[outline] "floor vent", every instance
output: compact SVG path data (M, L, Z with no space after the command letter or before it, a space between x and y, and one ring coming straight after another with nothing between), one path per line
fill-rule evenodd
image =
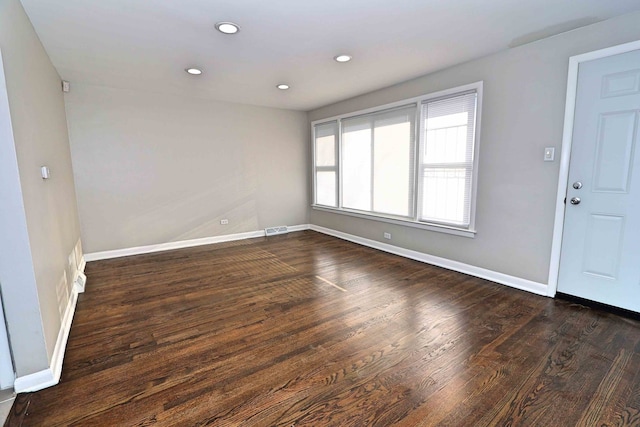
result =
M266 236L269 236L288 233L288 227L286 226L278 226L276 227L270 227L265 229L265 232Z

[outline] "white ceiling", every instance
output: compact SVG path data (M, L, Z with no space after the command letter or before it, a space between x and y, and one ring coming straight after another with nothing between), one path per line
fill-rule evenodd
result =
M245 0L21 0L50 57L63 79L83 83L170 93L177 93L226 101L291 109L308 110L403 81L517 45L640 9L639 0ZM241 32L232 36L221 34L213 28L218 21L233 21L241 26ZM205 71L201 77L188 76L183 70L188 66L199 66ZM331 58L340 53L348 53L354 56L350 63L338 64ZM280 91L274 87L282 81L291 85L290 91Z

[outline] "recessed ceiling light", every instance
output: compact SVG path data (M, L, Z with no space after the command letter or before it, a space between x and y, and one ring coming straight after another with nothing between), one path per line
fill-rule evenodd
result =
M345 54L341 54L335 57L334 58L335 61L342 63L350 61L353 58L349 55Z
M191 67L184 70L189 74L194 75L198 75L202 74L202 70L197 68Z
M238 32L239 32L240 28L237 24L230 22L220 22L215 25L215 26L217 30L225 34L234 34Z
M281 90L287 90L291 87L289 85L285 84L278 84L276 87Z

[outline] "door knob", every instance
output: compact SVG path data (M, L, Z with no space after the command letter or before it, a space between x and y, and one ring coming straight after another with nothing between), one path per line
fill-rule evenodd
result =
M577 182L574 182L572 186L573 186L574 189L581 189L583 185L580 181L575 181Z
M570 203L574 205L576 205L580 204L581 200L579 197L574 197L570 199Z

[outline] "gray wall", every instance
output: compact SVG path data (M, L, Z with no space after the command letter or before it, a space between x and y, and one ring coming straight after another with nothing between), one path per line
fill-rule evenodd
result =
M310 121L350 112L481 80L485 83L479 157L479 170L476 224L477 234L475 239L455 236L318 211L310 209L310 223L379 241L386 230L392 233L392 244L530 280L547 284L548 277L564 113L568 60L570 56L640 39L640 13L617 18L452 67L445 70L309 112ZM557 159L552 163L543 163L543 149L548 146L556 147Z
M13 135L14 148L6 130L1 141L3 177L3 192L10 193L3 201L7 222L3 226L11 229L10 239L0 244L0 277L11 343L18 377L48 368L61 325L61 315L69 301L59 295L70 295L71 280L62 281L67 274L68 258L80 236L63 97L60 88L60 79L18 0L0 0L0 49L2 53ZM52 178L44 182L39 176L42 164L50 167Z
M184 97L79 84L72 84L71 92L65 96L84 248L87 253L257 230L269 226L307 224L308 189L307 156L308 127L305 113ZM222 218L229 219L229 225L219 225Z

